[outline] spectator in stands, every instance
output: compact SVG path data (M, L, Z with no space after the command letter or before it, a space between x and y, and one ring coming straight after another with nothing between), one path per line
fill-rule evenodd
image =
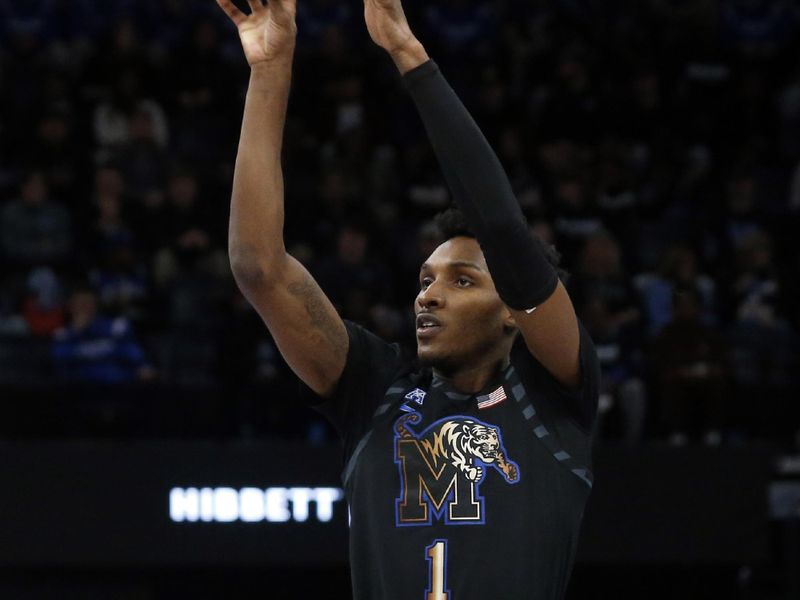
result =
M576 177L565 177L557 182L554 189L555 201L552 210L554 228L557 234L557 247L564 256L565 264L575 264L582 247L591 236L602 233L604 229L603 223L587 194L585 183Z
M668 441L674 445L686 445L691 435L701 430L703 442L708 445L720 445L722 438L724 401L728 386L728 363L726 342L717 328L706 324L701 320L702 300L698 289L688 286L676 287L673 297L673 315L671 321L663 328L654 341L650 357L655 377L656 389L660 392L661 408L661 418L669 433Z
M40 101L46 94L46 85L49 80L48 75L53 69L53 52L48 44L42 21L35 17L31 19L24 18L20 19L7 14L0 17L0 43L3 51L0 55L0 68L6 83L0 91L3 97L3 107L7 114L15 117L8 120L9 136L13 144L26 144L30 139L30 128L38 116L41 109ZM24 4L28 3L4 2L4 6Z
M605 229L609 230L620 242L623 247L632 247L638 238L637 214L641 209L640 196L635 184L636 175L632 164L634 151L632 147L621 143L609 143L601 145L597 167L597 180L595 184L596 205ZM630 259L639 260L639 256L631 256Z
M136 199L147 201L149 195L159 193L165 181L168 158L165 139L166 133L159 130L158 116L144 106L137 106L129 116L128 125L128 139L113 150L111 156L121 167L125 177L129 193Z
M746 171L735 174L724 181L724 206L713 214L712 221L705 233L704 244L710 252L710 257L715 263L721 275L730 269L738 249L747 238L765 229L766 225L761 205L758 200L759 192L759 183L752 173Z
M221 314L218 303L226 301L228 293L229 266L223 244L226 221L215 213L208 197L202 193L197 176L189 170L177 167L169 177L163 210L150 220L151 230L147 233L156 249L152 269L154 284L166 300L165 313L171 325L184 329L212 330L218 325Z
M458 56L461 61L465 54L473 58L486 54L492 50L491 40L495 31L495 17L492 4L487 2L472 2L465 0L445 0L437 3L429 4L424 12L424 22L442 55L441 63Z
M406 196L403 200L403 211L408 213L417 220L429 220L437 213L447 208L450 201L450 194L437 168L434 155L430 145L423 139L418 139L405 144L402 160L404 167Z
M41 171L31 171L24 178L20 187L19 198L8 203L0 214L0 245L5 260L19 266L62 263L68 259L72 244L71 218L67 210L49 197L49 188Z
M207 196L201 193L201 186L196 175L187 169L177 168L168 177L166 192L166 201L160 214L150 215L148 236L153 240L153 247L156 251L154 265L154 275L158 285L167 285L177 276L181 269L192 267L199 263L201 268L218 275L228 271L218 265L228 262L222 247L226 223L214 211Z
M149 286L148 275L145 264L139 260L131 237L120 236L105 245L103 253L99 255L97 266L90 271L89 278L96 290L103 310L109 314L124 317L137 324L142 322L146 316L147 302L149 298Z
M127 243L136 238L133 229L133 225L128 222L126 212L125 182L121 172L114 166L109 165L99 167L95 170L93 199L95 212L93 216L93 223L89 233L89 250L92 258L103 256L108 249L115 244L122 243Z
M98 293L103 310L118 316L125 316L136 321L138 326L144 320L143 309L149 293L149 282L147 276L148 260L141 257L142 250L137 232L145 229L130 219L131 205L125 193L125 182L120 170L111 164L95 167L92 206L86 208L86 233L82 236L84 240L82 262L82 272L91 281Z
M122 317L111 318L98 313L98 298L93 288L79 285L72 292L69 299L69 321L66 327L55 333L52 348L52 356L56 374L65 381L107 384L116 384L152 380L156 373L145 355L144 351L134 336L128 321Z
M154 29L145 32L141 21L131 17L130 10L135 6L155 6L155 3L127 3L127 11L111 6L120 3L111 2L99 4L92 2L92 17L107 20L101 25L102 29L93 35L94 51L90 55L84 70L85 86L93 98L99 97L110 101L110 107L116 110L108 114L116 119L105 122L112 127L103 131L95 129L101 144L117 141L102 136L109 134L124 133L123 121L118 120L118 109L130 109L132 103L150 96L149 92L158 86L159 74L153 45L149 44L143 34L152 33ZM101 15L103 8L112 8L106 15Z
M519 128L512 124L504 126L500 132L497 147L498 156L506 171L515 193L525 214L530 218L536 216L542 216L545 210L540 185L534 176L526 151L526 146Z
M544 139L552 139L563 138L582 142L594 140L604 123L599 113L599 97L592 78L587 49L580 45L573 45L563 49L555 65L555 84L544 105L541 120L541 133Z
M112 160L122 166L127 183L129 193L136 198L142 198L162 186L165 173L166 159L165 151L169 136L168 119L162 106L142 89L141 75L130 68L115 74L114 85L111 95L95 107L93 118L95 137L98 148L95 157L100 162Z
M694 287L700 293L702 300L702 320L709 325L717 324L719 320L715 302L716 285L713 279L699 271L697 254L690 244L683 242L678 242L670 246L662 256L657 271L639 274L633 280L642 300L648 336L655 336L672 318L674 292L677 287Z
M784 311L790 306L790 300L784 297L780 278L774 260L773 242L769 235L760 230L747 236L737 248L737 268L731 287L727 290L733 303L734 320L740 323L749 323L770 329L784 329L789 327L784 317Z
M0 338L8 337L13 339L27 337L31 334L22 311L27 290L26 273L13 271L0 281Z
M747 2L722 2L720 9L720 22L725 37L737 45L742 53L749 56L760 57L773 55L786 45L792 42L796 33L796 7L791 2L769 1L751 1Z
M314 271L315 276L326 291L332 302L341 310L344 317L367 323L371 306L384 300L389 301L393 298L393 281L386 267L369 255L369 237L365 227L352 223L343 226L339 229L336 240L335 254L320 261Z
M577 312L595 341L602 372L601 411L605 413L611 411L616 415L622 439L629 444L639 443L643 436L648 399L640 369L641 357L638 349L641 345L641 312L638 299L623 266L620 246L614 237L605 231L589 236L581 251L575 272L568 284Z
M235 87L234 72L222 51L216 22L208 16L197 20L191 27L186 43L180 45L171 55L170 72L175 74L168 83L169 95L168 102L173 108L170 119L171 150L184 160L213 168L225 150L224 140L229 136L223 125L234 96L229 91Z
M581 305L592 300L600 300L607 306L614 320L614 329L620 329L628 326L639 327L641 312L637 296L623 265L622 250L615 238L604 230L588 237L580 253L576 268L570 283L571 294L576 304Z
M796 376L798 349L798 339L788 317L795 308L796 300L787 296L786 287L776 267L772 238L764 232L755 232L744 239L737 252L735 273L726 290L728 314L731 322L728 330L731 346L736 394L740 404L754 394L766 394L774 397L787 388Z
M86 156L86 148L82 146L76 138L75 123L70 107L66 102L48 107L37 121L34 137L28 148L21 148L25 163L39 165L53 194L62 199L69 201L77 188Z
M138 111L151 116L154 131L153 136L158 145L165 146L168 136L167 119L162 107L153 99L148 97L142 88L141 77L135 70L130 69L115 74L112 88L107 98L95 107L93 118L95 139L99 147L106 150L118 147L131 139L131 119Z
M348 33L352 33L353 27L353 11L349 5L335 0L311 0L297 4L297 11L298 37L303 41L306 48L313 50L318 50L318 46L326 31L331 26L339 28Z
M305 67L309 71L300 77L309 93L313 94L313 111L311 115L314 131L328 143L332 143L345 134L361 126L365 116L363 72L363 62L359 54L354 52L342 27L334 25L329 25L323 29L322 34L318 42L320 46L319 52L307 59L308 63Z
M39 267L32 270L27 279L27 293L23 302L22 313L31 334L35 336L50 336L57 330L63 327L65 323L65 311L62 288L56 273L48 267Z

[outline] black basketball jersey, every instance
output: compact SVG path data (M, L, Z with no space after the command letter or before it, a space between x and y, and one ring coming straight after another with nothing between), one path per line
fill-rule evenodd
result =
M355 599L438 600L562 599L572 569L582 514L592 486L591 461L592 425L597 404L599 369L594 345L580 324L580 351L583 379L579 393L568 393L528 351L521 336L513 347L510 364L478 394L462 394L427 369L415 371L413 361L403 358L399 350L355 324L346 321L350 345L345 369L332 399L318 406L340 430L346 448L343 481L351 516L350 555Z

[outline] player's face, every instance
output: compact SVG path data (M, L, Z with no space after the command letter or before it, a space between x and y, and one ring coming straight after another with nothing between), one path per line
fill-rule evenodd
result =
M420 291L415 301L416 331L419 358L423 363L449 371L477 366L494 357L508 338L508 327L513 327L513 319L498 295L492 280L483 254L476 240L465 237L455 237L441 244L423 264L420 270Z

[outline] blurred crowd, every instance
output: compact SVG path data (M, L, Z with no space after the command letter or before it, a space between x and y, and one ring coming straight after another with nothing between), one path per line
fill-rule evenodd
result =
M561 251L575 308L595 341L602 365L601 437L610 443L733 444L759 439L791 441L800 429L800 243L800 7L790 0L405 0L409 21L496 149L535 233ZM235 31L212 0L0 0L0 393L5 417L1 435L282 435L324 441L332 435L312 412L300 407L299 388L257 316L235 288L227 261L226 236L230 188L248 72ZM284 145L287 249L310 269L343 316L362 323L383 337L414 347L412 311L420 264L439 242L429 219L452 201L418 118L389 59L368 41L357 1L298 0L298 49Z

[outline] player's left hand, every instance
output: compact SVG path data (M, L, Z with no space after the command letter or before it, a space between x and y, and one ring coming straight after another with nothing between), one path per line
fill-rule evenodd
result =
M400 0L364 0L364 9L365 19L370 36L375 43L391 54L419 43L412 32L408 23Z
M429 60L427 53L422 45L412 32L407 20L400 0L364 0L365 19L369 33L373 41L388 52L401 73L405 73Z

